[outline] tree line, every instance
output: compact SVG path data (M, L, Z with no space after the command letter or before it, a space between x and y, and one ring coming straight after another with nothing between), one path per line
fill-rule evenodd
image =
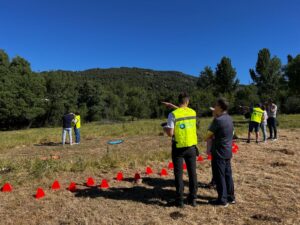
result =
M230 112L239 114L240 104L249 106L258 102L263 102L272 97L279 107L281 113L300 113L300 96L299 92L300 72L300 54L295 57L288 55L288 65L283 65L278 57L272 56L268 49L263 49L258 52L258 56L255 68L248 70L253 83L249 85L240 85L236 72L229 57L223 57L214 69L208 66L201 71L198 78L174 71L156 71L148 69L122 67L107 69L93 69L82 71L65 71L61 70L55 71L35 72L31 70L30 63L25 59L19 56L10 59L4 50L0 50L0 129L15 129L29 127L53 126L60 125L62 116L66 111L79 112L83 120L87 122L105 120L125 120L139 118L163 118L170 112L162 105L160 101L170 101L176 103L178 93L184 91L189 93L192 99L191 105L201 116L210 114L209 108L214 102L217 97L224 96L231 102Z

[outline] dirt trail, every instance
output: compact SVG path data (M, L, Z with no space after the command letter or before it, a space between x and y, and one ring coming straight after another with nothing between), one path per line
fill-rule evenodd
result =
M156 173L148 177L144 176L142 184L136 184L130 179L120 182L114 180L117 170L108 171L107 173L94 175L98 184L104 178L108 178L111 189L102 190L95 188L87 188L82 184L89 174L84 173L72 174L62 173L59 178L63 187L67 187L71 179L79 183L77 192L72 193L66 190L52 191L46 188L46 195L45 199L35 200L32 196L38 186L48 187L53 180L44 178L31 184L16 188L12 193L0 193L0 224L134 224L145 224L149 225L160 224L279 224L300 224L300 168L299 129L292 129L288 130L280 130L279 141L257 144L253 143L247 144L242 140L238 140L239 152L233 156L233 170L237 202L236 206L231 204L228 208L219 208L206 204L209 199L216 197L215 190L198 187L198 207L187 206L183 209L166 206L167 200L174 196L173 177L172 171L168 170L169 174L167 177L160 177L157 173L160 169L167 166L167 162L153 162L152 167ZM198 163L198 177L199 183L208 183L211 177L210 162ZM125 178L132 178L136 170L126 168L123 172ZM165 139L162 146L169 144ZM139 169L144 172L144 167Z

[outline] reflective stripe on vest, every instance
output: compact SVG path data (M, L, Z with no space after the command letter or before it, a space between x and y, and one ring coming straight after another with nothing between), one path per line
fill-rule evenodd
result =
M174 116L175 120L174 134L175 138L176 148L190 147L196 145L197 145L196 121L196 113L193 109L186 107L184 108L179 108L175 110L172 112Z
M263 114L264 111L261 109L257 107L252 109L254 110L253 111L251 115L251 121L259 123L261 123Z

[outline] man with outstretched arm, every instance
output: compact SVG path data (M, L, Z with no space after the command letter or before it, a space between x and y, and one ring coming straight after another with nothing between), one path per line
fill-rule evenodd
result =
M196 201L197 195L197 191L198 185L197 185L196 162L197 149L196 116L196 112L192 109L188 107L189 103L189 96L185 93L178 95L179 107L170 113L168 117L168 121L166 126L164 126L164 130L168 136L172 137L172 159L174 166L174 174L175 178L176 194L175 205L179 207L184 207L183 193L184 195L183 168L183 159L185 160L187 167L188 174L189 178L189 194L186 202L194 207L197 205Z

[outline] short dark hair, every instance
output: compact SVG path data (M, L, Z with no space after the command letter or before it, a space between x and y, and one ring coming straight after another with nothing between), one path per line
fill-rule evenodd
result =
M75 112L75 115L80 115L80 113L79 112Z
M223 111L227 111L228 109L229 104L227 100L224 98L219 98L218 100L217 98L216 104L220 106Z
M183 93L180 93L178 97L178 101L180 105L183 104L187 103L189 100L190 99L187 93L185 92L181 92Z

